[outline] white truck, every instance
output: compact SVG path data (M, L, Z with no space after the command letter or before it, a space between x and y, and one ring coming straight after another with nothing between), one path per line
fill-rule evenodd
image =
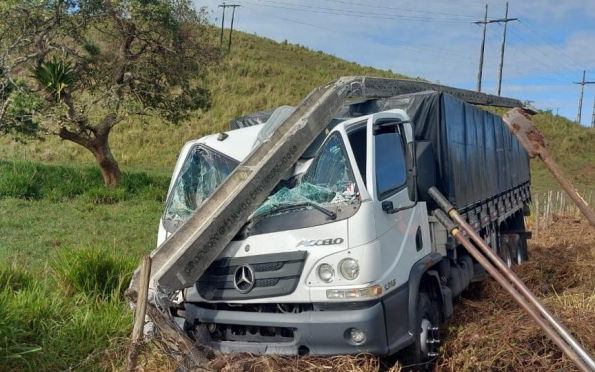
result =
M524 218L530 198L529 157L499 117L441 92L423 92L345 105L260 207L254 211L229 244L194 284L183 290L172 311L190 335L198 324L205 324L212 338L211 346L223 352L330 355L367 352L384 356L400 352L411 364L431 362L438 354L441 323L453 314L452 301L473 281L485 278L485 272L447 233L431 214L434 205L426 190L436 185L502 257L512 264L527 258ZM180 154L169 189L165 211L159 227L158 245L162 244L271 131L292 111L289 107L277 110L265 124L219 133L186 144Z

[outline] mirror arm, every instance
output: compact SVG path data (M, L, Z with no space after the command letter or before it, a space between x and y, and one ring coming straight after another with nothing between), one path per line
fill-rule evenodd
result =
M412 205L407 206L398 208L394 208L387 213L394 214L399 212L405 210L411 209L416 207L418 203L418 192L417 181L418 175L417 168L416 145L415 136L412 128L412 151L411 156L413 165L412 166L411 176L412 176L414 181L413 185L414 189L414 201ZM403 122L398 124L404 124Z

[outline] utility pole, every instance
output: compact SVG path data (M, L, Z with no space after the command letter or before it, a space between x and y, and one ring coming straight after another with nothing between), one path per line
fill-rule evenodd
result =
M482 75L483 65L483 61L485 45L486 34L488 21L487 19L488 15L488 4L486 4L485 7L485 12L484 21L482 22L474 22L477 24L483 24L483 36L480 51L480 56L478 73L477 80L477 92L481 92Z
M235 10L236 7L240 7L240 5L234 4L228 5L223 2L222 4L217 7L219 7L223 8L223 13L221 29L220 42L221 46L223 42L224 18L225 14L225 9L228 8L233 8L232 15L230 34L229 39L228 50L232 49L231 48L231 43L232 35Z
M232 16L230 32L228 48L228 52L229 51L231 50L232 36L234 19L235 11L236 7L240 7L240 5L233 4L235 5L229 5L233 8L232 11Z
M478 25L482 24L484 26L483 35L480 53L480 59L478 75L477 87L477 91L481 93L481 86L483 63L487 25L490 23L504 23L504 31L501 49L501 56L499 72L499 81L497 90L497 94L500 95L501 90L501 86L505 44L507 23L511 21L517 21L517 18L508 18L508 2L506 8L505 18L501 19L487 20L488 10L488 5L486 4L484 20L475 22L473 23Z
M592 115L591 128L595 128L595 100L594 98L593 110Z
M579 100L579 104L577 117L577 121L580 125L581 124L582 114L582 106L584 91L584 86L590 84L595 84L595 81L585 81L586 73L586 71L583 71L582 81L580 82L574 82L574 84L580 84L581 86L581 91ZM594 103L594 107L595 109L595 105ZM592 121L592 125L593 127L593 123Z
M501 57L499 71L499 79L497 91L497 95L500 96L501 90L502 77L504 57L505 46L507 27L507 23L511 21L518 21L518 19L516 18L508 18L508 10L509 4L507 1L506 5L505 18L501 20L498 21L503 22L504 22L504 26L502 43L501 48Z
M225 12L225 8L227 7L224 1L223 4L218 6L223 8L223 12L221 28L220 41L220 45L222 45L223 39L224 22Z

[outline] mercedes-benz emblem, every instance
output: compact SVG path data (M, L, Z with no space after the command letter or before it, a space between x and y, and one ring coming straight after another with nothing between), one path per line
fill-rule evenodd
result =
M255 284L255 276L253 268L251 266L246 264L247 265L242 265L237 268L234 274L234 286L240 293L244 294L250 292L253 288Z

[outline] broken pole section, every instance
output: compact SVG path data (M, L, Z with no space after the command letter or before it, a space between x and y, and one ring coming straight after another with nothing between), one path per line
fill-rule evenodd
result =
M127 362L126 372L133 372L136 368L137 362L141 344L143 337L143 329L147 305L149 282L151 267L151 258L148 256L144 256L141 267L141 274L138 297L136 304L134 324Z
M534 125L527 114L521 108L516 108L509 111L502 116L509 129L517 138L526 150L531 158L538 157L541 159L559 183L594 228L595 226L595 215L577 191L564 175L552 158L548 154L544 137Z
M153 268L152 285L165 293L191 286L198 279L232 239L249 217L265 200L284 174L288 172L306 149L322 131L342 104L344 99L352 92L351 84L361 85L361 79L347 78L330 85L315 89L275 131L268 140L260 144L230 175L192 216L167 240L153 254Z

